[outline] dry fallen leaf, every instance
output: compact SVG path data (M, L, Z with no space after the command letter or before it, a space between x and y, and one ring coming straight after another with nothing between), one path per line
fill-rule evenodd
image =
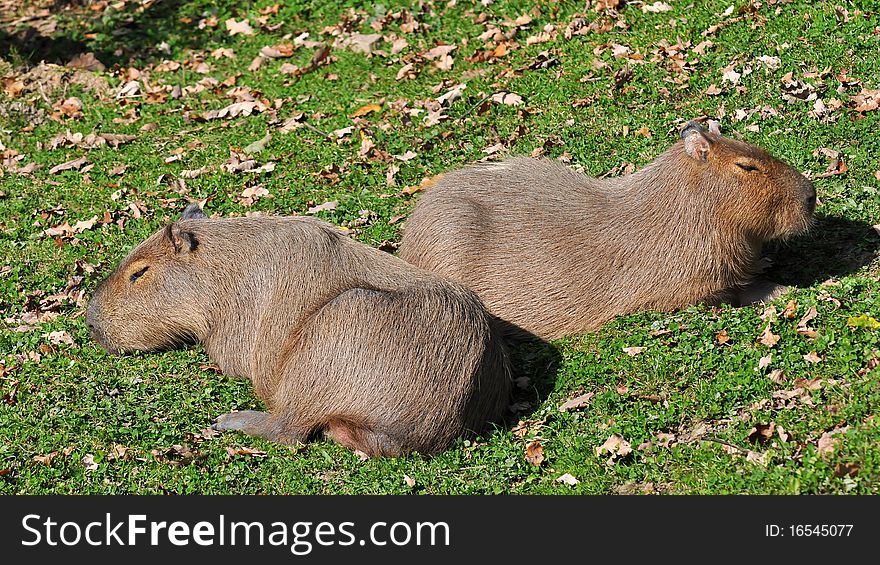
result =
M381 106L377 104L368 104L357 109L351 116L353 118L359 117L375 112L381 111Z
M243 206L247 207L252 205L257 199L264 197L271 196L268 190L261 185L259 185L246 187L241 194L239 198L239 203Z
M768 347L772 347L780 340L780 336L772 333L770 329L770 324L769 322L761 335L758 340L762 344Z
M720 346L730 341L730 338L726 330L722 330L715 336L716 341Z
M230 456L241 455L249 456L258 457L262 458L267 456L266 452L254 448L246 447L237 448L227 447L227 452Z
M766 443L775 436L776 426L775 422L771 422L768 424L756 424L750 431L747 437L751 443Z
M641 10L646 13L649 12L656 13L660 13L670 11L673 9L672 6L659 1L649 5L645 4L641 6Z
M314 214L323 211L331 211L335 210L338 204L338 201L329 201L322 204L308 208L306 214Z
M824 432L817 442L817 452L819 456L824 456L833 452L835 446L838 440L832 436L839 430L836 429L829 432Z
M556 479L556 481L562 483L566 484L570 486L576 486L579 482L574 476L568 473L565 473Z
M805 315L801 318L796 327L796 332L802 335L815 339L817 336L816 330L808 327L807 324L818 315L817 310L815 306L811 306Z
M87 158L84 156L77 159L71 160L53 167L49 171L50 174L57 174L57 173L73 169L78 170L84 167L88 162Z
M759 360L758 367L759 369L763 369L769 366L772 361L772 354L768 353L767 355L760 358Z
M437 175L423 178L419 185L411 187L408 187L401 191L403 195L411 195L417 192L423 191L429 188L438 182L442 178L443 174L442 173Z
M595 448L596 455L600 456L604 453L610 454L614 458L615 456L624 457L632 452L630 444L620 436L616 434L612 434L601 446Z
M94 454L86 454L82 459L82 463L87 471L93 471L98 469L98 464L94 460Z
M671 447L674 443L676 436L672 433L667 433L659 432L656 437L658 445L662 447L667 448Z
M811 363L818 363L822 361L822 357L818 355L815 351L812 351L802 357L807 361Z
M536 440L529 443L526 447L526 460L534 466L540 466L544 460L544 450L541 444Z
M40 463L47 466L51 466L52 460L58 456L58 452L54 451L48 454L43 456L37 455L33 456L33 461Z
M71 346L75 346L76 344L74 340L70 334L64 331L54 331L48 334L49 340L54 344L58 345L63 343Z
M646 348L647 347L624 347L623 350L625 352L630 356L636 356L642 353Z
M407 475L404 475L403 480L406 485L411 488L412 488L416 485L416 481Z
M246 35L250 36L255 34L250 24L246 19L239 21L237 21L231 18L225 21L225 26L231 36L238 34Z
M437 59L449 54L456 49L457 49L457 45L440 45L422 53L422 57L426 59L431 60Z
M594 392L590 392L583 394L569 400L560 405L558 409L562 412L579 409L586 406L595 394Z
M510 92L505 91L501 91L492 95L490 98L491 101L496 103L508 105L514 105L514 106L523 104L523 100L521 96L517 94Z
M786 306L782 314L784 318L789 319L794 318L796 312L797 306L797 300L792 299Z

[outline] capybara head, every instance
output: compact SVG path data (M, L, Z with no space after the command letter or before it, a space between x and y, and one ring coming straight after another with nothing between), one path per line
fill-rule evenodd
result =
M716 224L732 228L756 240L783 239L803 232L810 227L816 204L816 192L812 183L798 171L758 147L721 136L716 123L711 121L708 131L692 120L681 131L680 149L691 159L685 159L692 169L688 172L702 180L693 184L711 192L709 200L716 203L714 220Z
M109 353L161 349L193 341L196 333L207 325L207 311L199 278L191 267L193 253L199 245L198 239L178 222L173 222L136 247L97 288L87 307L86 321L93 338ZM190 205L183 213L182 220L207 218L197 205Z

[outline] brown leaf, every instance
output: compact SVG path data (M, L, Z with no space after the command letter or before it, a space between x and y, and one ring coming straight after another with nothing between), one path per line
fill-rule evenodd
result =
M612 434L601 446L595 448L596 455L600 456L604 453L611 455L613 460L616 456L624 457L632 452L630 444L620 436L616 434Z
M822 361L822 357L818 355L815 351L812 351L802 357L807 361L811 363L818 363Z
M559 410L563 412L580 409L586 407L595 394L594 392L589 392L568 400L559 406Z
M770 329L770 322L768 324L758 339L760 343L768 347L772 347L780 340L780 336L772 333Z
M308 208L306 214L315 214L322 211L331 211L335 210L338 204L338 201L329 201L322 204Z
M838 441L838 440L832 436L840 430L836 429L829 432L824 432L817 442L817 454L821 457L833 452L834 448Z
M107 67L98 60L92 52L88 52L86 53L81 53L76 55L67 63L66 67L83 69L89 71L104 71Z
M88 159L84 156L55 166L49 170L49 174L57 174L57 173L69 170L78 170L85 166L88 162Z
M880 366L880 357L874 357L869 360L865 367L859 369L858 374L860 377L865 375L879 366Z
M58 452L54 451L48 454L43 456L37 455L33 456L33 461L47 466L51 466L52 460L58 456Z
M730 341L730 338L726 330L722 330L715 336L716 341L720 346Z
M796 312L797 306L797 301L793 298L786 306L782 314L784 318L789 319L794 318Z
M411 195L417 192L423 191L429 188L438 182L442 178L443 174L442 173L437 175L428 177L424 177L418 186L408 187L401 191L403 195Z
M851 97L851 102L853 103L854 109L857 112L863 113L875 110L880 106L880 90L870 90L864 89L858 94Z
M94 454L86 454L82 459L82 463L87 471L93 471L98 469L98 464L94 460Z
M130 448L117 444L111 449L107 456L107 460L126 460L130 458L128 454Z
M848 171L848 167L842 159L836 158L831 161L827 168L825 172L815 175L815 178L826 178L832 176L843 174Z
M652 4L645 4L641 6L641 10L644 12L660 13L670 11L673 9L671 5L658 1L657 1Z
M279 44L272 46L264 46L260 51L260 56L267 58L284 58L291 57L295 50L295 45L287 43L289 44Z
M237 448L227 447L227 453L231 456L242 455L262 458L267 456L266 452L254 448L246 447Z
M221 109L204 112L196 117L205 121L215 119L232 118L242 116L248 116L254 113L259 113L267 110L267 106L259 101L244 101L231 104Z
M807 326L807 323L817 316L817 310L815 306L812 306L805 315L801 318L796 327L796 332L800 334L805 335L814 340L817 336L816 330Z
M773 382L777 384L783 383L785 379L783 369L774 369L769 373L768 378Z
M774 435L776 430L776 426L775 422L771 422L768 424L756 424L750 431L748 435L748 440L752 443L767 443Z
M339 45L347 47L352 51L358 53L371 54L374 50L383 40L382 34L366 34L354 33L349 36L344 38L340 41Z
M556 482L558 482L572 486L579 484L579 482L572 474L566 473L556 479Z
M534 440L527 445L525 459L531 464L535 466L540 466L544 460L544 449L540 443L536 440Z
M411 488L415 487L416 483L416 481L407 475L404 475L403 480L405 485Z
M54 344L59 345L63 343L72 346L77 346L74 340L70 334L64 331L53 331L48 334L49 340Z
M671 447L674 443L676 437L675 434L659 432L656 437L658 445L662 447L667 448Z
M860 469L860 465L857 463L836 463L834 471L834 476L838 478L845 476L854 477L859 473Z
M355 118L359 117L375 112L381 111L382 107L378 104L371 103L373 104L368 104L357 109L350 117Z
M523 100L521 96L517 94L510 92L505 91L501 91L494 94L490 97L490 100L496 103L507 105L511 105L515 106L523 104Z
M622 350L632 357L636 356L642 353L647 347L624 347Z
M763 369L769 366L772 361L772 354L768 353L767 355L760 358L759 360L758 367L759 369Z
M231 18L225 21L225 26L231 36L239 34L250 36L255 34L249 22L245 19L238 21Z
M422 57L426 59L431 60L437 59L447 55L456 49L457 49L457 45L440 45L422 53Z
M721 94L722 90L719 88L713 83L708 87L704 93L709 96L716 96Z

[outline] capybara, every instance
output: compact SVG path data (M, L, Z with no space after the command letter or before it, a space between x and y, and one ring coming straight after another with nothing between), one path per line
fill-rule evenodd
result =
M321 432L339 443L372 456L394 456L410 452L434 454L448 447L459 436L486 430L489 423L499 420L508 406L510 386L509 364L500 331L477 296L465 287L348 238L331 225L312 218L268 217L209 218L196 204L189 205L182 216L136 247L96 290L87 307L87 324L95 340L111 353L155 350L198 342L225 374L249 378L269 411L240 411L221 415L213 426L219 430L235 430L287 444L302 442Z
M652 162L629 176L594 179L551 160L514 158L497 163L467 167L444 175L424 193L404 226L399 256L415 265L445 275L476 291L490 311L504 322L509 335L533 335L549 340L593 330L615 316L646 310L672 311L695 303L758 301L778 294L785 287L754 279L762 267L761 254L764 242L795 236L810 227L816 203L816 190L805 176L756 146L723 137L713 121L708 131L693 120L682 129L679 141Z

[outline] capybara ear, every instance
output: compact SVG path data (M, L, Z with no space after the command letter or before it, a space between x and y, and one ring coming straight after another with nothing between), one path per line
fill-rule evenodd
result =
M181 219L204 219L208 218L208 217L197 202L192 202L187 206L183 212Z
M191 252L196 250L198 246L198 241L193 233L183 229L175 222L167 226L165 234L167 238L173 247L176 254L182 254Z
M721 135L720 128L720 121L713 119L709 119L707 122L709 132L716 135Z
M682 130L680 135L684 142L685 152L692 158L702 161L707 161L712 142L706 136L706 131L700 124L695 121L689 121Z

